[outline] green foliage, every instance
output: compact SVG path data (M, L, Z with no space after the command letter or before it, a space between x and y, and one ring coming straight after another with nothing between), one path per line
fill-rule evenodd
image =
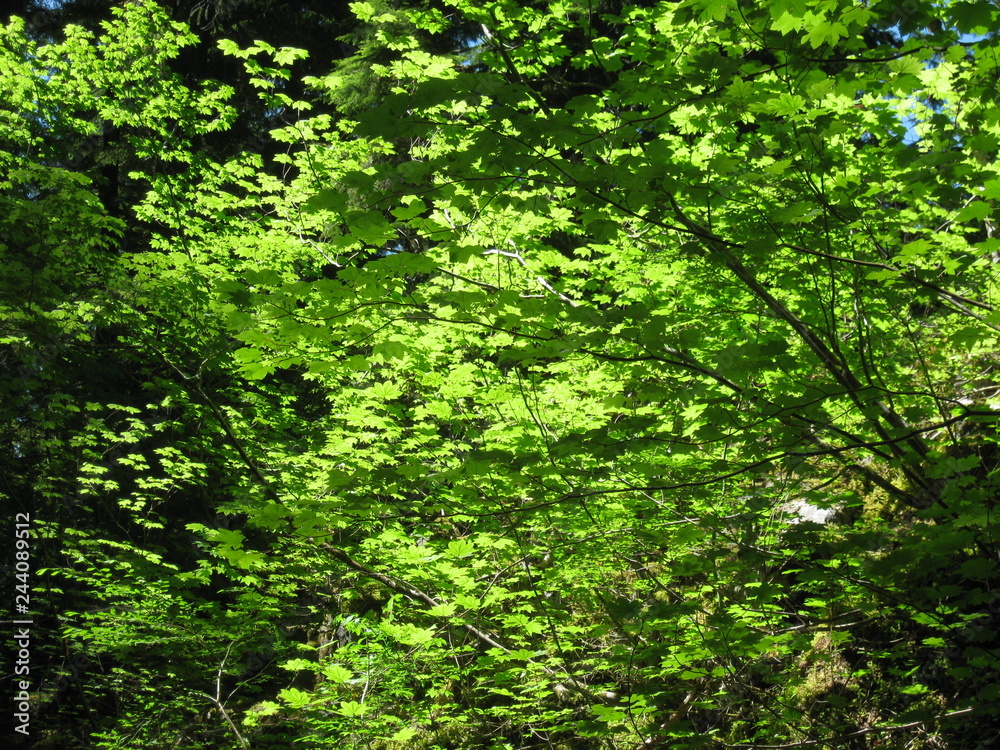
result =
M87 723L47 698L72 747L637 748L881 743L895 747L970 747L995 726L996 650L997 292L993 216L999 138L992 40L954 41L991 25L996 13L978 2L921 6L904 18L896 7L842 3L478 4L454 0L445 13L354 3L371 32L355 59L330 77L309 79L357 122L314 114L288 92L299 50L222 43L285 123L271 133L283 152L215 160L199 140L234 123L224 86L185 87L165 66L192 37L151 5L124 7L99 39L77 29L61 44L33 45L17 21L4 31L5 179L4 361L22 363L3 418L14 430L12 485L37 494L52 557L45 575L64 597L47 599L65 648L92 665L76 690L103 720ZM74 165L72 150L100 121L123 133L95 150L129 169L134 196L123 219L98 200L100 159ZM482 31L472 47L444 50L423 43L449 25ZM31 359L43 335L62 341L58 357ZM80 363L99 364L115 378L78 379Z

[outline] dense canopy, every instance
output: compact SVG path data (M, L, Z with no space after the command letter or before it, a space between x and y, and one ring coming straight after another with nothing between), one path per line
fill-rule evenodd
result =
M1000 7L989 1L784 0L352 2L350 18L312 3L308 34L279 2L204 3L167 10L145 0L81 15L12 17L0 33L0 475L0 494L20 532L5 578L31 609L30 707L16 730L36 748L311 748L541 750L669 748L989 748L1000 738L998 544L1000 246L991 214L1000 194ZM204 40L231 30L209 57Z

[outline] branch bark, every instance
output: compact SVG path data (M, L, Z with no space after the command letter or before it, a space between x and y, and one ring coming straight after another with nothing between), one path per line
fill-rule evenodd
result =
M835 380L841 385L878 435L901 462L904 473L911 482L921 490L921 496L914 496L910 504L923 509L940 500L940 487L925 475L922 463L929 451L925 443L899 415L880 399L864 400L861 394L868 389L857 377L848 365L801 319L767 289L733 252L730 245L711 231L690 219L672 196L668 196L674 215L690 234L696 237L710 255L717 258L744 284L747 289L793 330ZM907 435L901 440L893 437L889 428L897 433Z

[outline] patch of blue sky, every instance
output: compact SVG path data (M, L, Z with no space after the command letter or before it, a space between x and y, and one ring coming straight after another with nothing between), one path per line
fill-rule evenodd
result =
M901 113L900 119L906 128L903 143L908 146L919 143L921 139L918 129L920 122L917 116L911 113ZM967 47L995 38L996 32L976 34L968 33L959 35L957 42ZM939 111L945 102L938 104L927 104L928 108L934 111ZM899 30L898 26L891 29L898 34Z

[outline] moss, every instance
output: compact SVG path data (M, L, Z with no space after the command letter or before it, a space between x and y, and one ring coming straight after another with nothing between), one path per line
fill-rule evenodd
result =
M791 696L796 704L807 714L812 715L819 713L829 704L835 704L848 697L853 692L849 686L851 674L850 666L840 653L829 632L821 632L814 637L810 648L802 657L798 663L800 673L791 686Z

